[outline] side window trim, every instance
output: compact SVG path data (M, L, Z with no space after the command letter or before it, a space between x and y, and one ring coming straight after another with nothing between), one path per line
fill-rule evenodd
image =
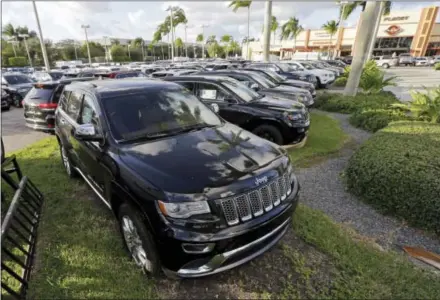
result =
M196 89L197 93L200 87L200 84L210 84L215 87L222 93L224 94L225 98L226 100L226 98L231 96L231 94L222 87L214 83L210 82L197 82L196 85ZM202 99L204 101L209 101L223 103L225 102L225 100L213 99L205 99L199 98ZM198 95L196 94L195 94L196 96Z

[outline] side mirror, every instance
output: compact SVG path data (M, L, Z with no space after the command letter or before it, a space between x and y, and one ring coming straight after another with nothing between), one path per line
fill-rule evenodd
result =
M231 104L235 104L239 102L235 99L233 98L226 98L225 101Z
M86 141L99 141L103 138L96 132L95 127L93 124L82 124L77 127L74 132L74 136L79 140Z
M258 91L259 89L259 88L258 84L254 83L250 85L250 88L254 90L254 91Z

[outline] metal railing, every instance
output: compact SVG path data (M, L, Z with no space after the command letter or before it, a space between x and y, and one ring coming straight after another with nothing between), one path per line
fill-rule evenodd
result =
M39 223L41 210L43 202L43 196L27 176L22 176L21 171L14 155L3 162L1 172L3 180L15 191L1 227L1 248L2 252L1 261L1 267L2 277L1 282L2 294L6 293L17 299L25 299L33 262L36 240L37 227ZM19 180L15 180L11 175L15 172ZM7 169L6 166L12 164L12 168ZM2 202L4 202L3 195L2 196Z

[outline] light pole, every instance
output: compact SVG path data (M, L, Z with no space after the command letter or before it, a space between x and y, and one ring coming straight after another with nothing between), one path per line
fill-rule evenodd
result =
M46 71L50 71L50 67L46 50L43 37L41 28L38 14L35 1L32 1L33 5L34 14L36 19L39 35L43 58L45 65Z
M175 9L171 6L170 6L165 10L170 12L170 17L171 35L171 60L173 63L174 59L174 38L173 21L173 9Z
M75 56L75 60L78 60L77 51L77 45L76 41L73 41L73 44Z
M29 35L27 34L19 34L19 37L22 37L24 41L26 51L28 56L30 67L34 67L32 65L32 62L28 46L27 42L27 38L29 38Z
M86 41L87 50L88 54L89 65L90 67L92 63L91 62L91 58L89 44L87 32L87 29L91 27L88 25L81 25L81 28L83 28L85 33Z
M270 33L271 35L270 29L272 5L272 1L266 1L265 4L264 28L263 45L263 58L265 62L269 62L270 58Z
M205 48L204 50L205 41L202 41L202 58L205 58ZM204 28L209 27L209 25L208 25L203 24L202 26L201 24L202 31L202 35L204 39Z
M105 58L107 65L108 63L109 55L108 44L107 46L108 36L103 36L104 40L105 54Z

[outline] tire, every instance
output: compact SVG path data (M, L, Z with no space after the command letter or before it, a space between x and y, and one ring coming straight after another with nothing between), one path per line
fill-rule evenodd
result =
M283 137L279 129L272 125L264 124L259 126L258 126L254 129L252 131L254 134L260 137L268 140L279 145L283 145Z
M327 84L322 84L320 79L318 77L317 79L318 83L318 87L322 89L325 89L327 86Z
M68 156L64 146L63 146L62 143L59 144L60 148L60 152L62 163L64 167L69 178L74 178L78 177L78 175L71 162L69 157Z
M148 276L155 277L159 277L161 270L161 264L156 245L152 235L145 225L143 219L139 213L134 207L127 203L123 203L118 210L118 216L119 226L126 250L135 262L138 267Z
M390 65L386 63L381 66L386 69L390 68Z
M13 103L15 107L20 108L22 107L21 102L21 101L18 97L14 97L13 99Z

